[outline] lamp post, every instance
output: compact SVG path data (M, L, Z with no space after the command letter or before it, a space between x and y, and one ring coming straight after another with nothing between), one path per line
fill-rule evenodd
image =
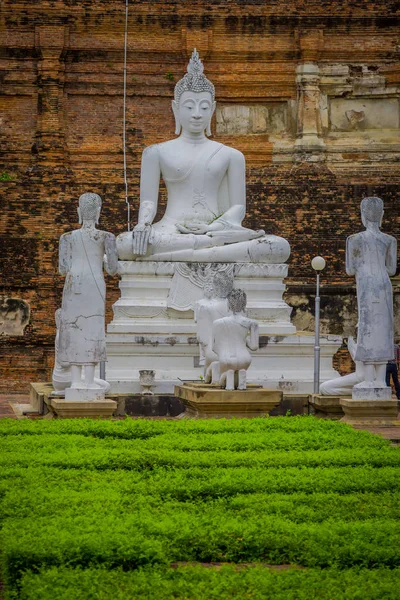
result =
M319 338L320 334L320 298L319 294L320 278L320 272L326 267L326 262L324 258L320 256L317 256L312 259L311 264L316 273L316 286L315 309L315 335L314 358L314 394L319 394L320 376L320 342Z

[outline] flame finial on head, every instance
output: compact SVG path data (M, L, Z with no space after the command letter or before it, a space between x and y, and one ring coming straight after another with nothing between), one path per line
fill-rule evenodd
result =
M190 74L198 76L202 75L204 71L204 67L197 51L196 48L195 48L189 61L187 68L187 72Z
M194 49L187 67L187 72L183 78L175 85L174 98L178 105L180 98L185 91L201 92L205 91L210 93L214 103L215 98L215 89L213 84L204 76L204 67L196 49Z

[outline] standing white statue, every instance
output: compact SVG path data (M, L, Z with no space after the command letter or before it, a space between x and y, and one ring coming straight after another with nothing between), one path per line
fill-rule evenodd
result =
M355 385L364 381L364 363L355 359L357 346L353 337L348 337L348 349L352 358L355 363L355 371L347 375L339 377L323 382L320 386L320 394L327 396L343 396L351 394L352 390Z
M364 366L364 380L353 387L353 398L368 399L391 397L390 388L387 388L385 378L387 361L393 359L394 344L392 287L389 276L395 275L397 260L397 243L395 238L379 231L383 215L383 201L375 196L361 200L361 216L365 231L358 233L347 238L346 251L346 273L356 277L358 312L358 325L357 348L354 361L361 361ZM368 387L371 391L369 393L365 391ZM379 392L379 388L386 389Z
M143 153L140 186L140 206L138 223L133 230L117 237L118 254L121 260L181 261L198 262L241 262L284 263L290 255L290 246L285 239L246 228L241 225L246 209L245 161L243 154L237 150L209 139L205 134L211 135L210 122L216 106L214 85L204 76L202 63L195 49L185 75L176 85L172 105L178 138L148 147ZM165 214L159 222L153 222L157 212L160 175L166 184L168 199Z
M246 304L247 300L245 292L239 289L234 289L228 297L228 307L232 314L217 320L213 324L213 350L218 358L220 385L228 390L246 390L246 372L250 365L252 358L247 348L256 351L259 347L259 329L257 321L250 319L246 316Z
M65 389L71 387L72 381L71 365L68 363L62 363L59 358L59 341L62 309L58 309L55 314L56 327L55 350L55 356L54 367L52 373L52 383L54 390L51 396L65 397ZM95 377L93 382L107 393L110 389L110 385L107 381ZM84 379L84 372L83 374L82 373Z
M212 327L215 320L223 317L228 314L228 305L227 298L233 289L234 281L233 275L230 272L222 271L217 273L206 282L205 291L205 298L197 302L195 306L195 319L197 323L197 337L200 347L200 356L204 358L203 362L204 366L204 377L207 382L217 383L219 379L219 375L217 357L213 351L212 346Z
M118 272L118 260L114 234L96 229L101 209L101 197L93 192L80 195L78 212L81 228L65 234L61 236L59 250L59 272L66 277L63 293L59 336L58 359L62 365L71 364L71 388L66 389L66 399L95 399L104 397L104 389L94 382L95 365L106 360L105 331L105 297L106 289L103 272L104 254L107 256L106 269L109 274L114 275ZM84 366L84 379L82 379L82 370Z

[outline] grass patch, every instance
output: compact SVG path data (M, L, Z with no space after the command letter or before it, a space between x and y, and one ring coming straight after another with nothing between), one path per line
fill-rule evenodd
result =
M298 417L288 418L169 422L165 421L129 420L116 422L88 420L42 421L0 421L0 504L2 568L6 581L8 598L56 599L196 598L397 598L400 581L400 452L383 439L338 423ZM177 562L232 563L217 569L200 566L170 567ZM259 563L301 566L300 570L271 571ZM234 564L255 564L237 569Z

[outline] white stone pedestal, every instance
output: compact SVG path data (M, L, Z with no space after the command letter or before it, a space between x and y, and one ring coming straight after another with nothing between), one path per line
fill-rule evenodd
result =
M352 392L352 400L369 400L373 401L390 400L392 399L392 391L390 386L382 387L372 387L362 386L358 385L354 386Z
M368 426L385 427L389 427L400 424L397 420L398 412L398 407L397 400L366 400L345 398L341 400L340 403L344 412L344 416L340 421L353 425Z
M111 385L111 393L140 393L139 370L151 369L156 371L154 393L173 393L174 385L186 380L200 380L204 370L199 365L199 351L193 314L194 302L203 297L204 280L212 273L222 269L231 270L235 277L235 287L244 289L247 295L248 317L258 320L260 331L260 349L253 353L252 363L248 371L248 381L288 392L311 393L313 382L313 367L314 337L309 335L296 335L296 330L290 321L291 309L282 298L285 287L284 281L288 268L287 264L219 263L192 263L120 261L120 283L121 297L113 306L114 318L107 328L107 352L106 379ZM333 378L338 375L332 368L332 357L341 344L340 336L321 336L321 381Z
M91 389L87 388L65 388L65 401L79 401L86 402L101 401L105 399L105 393L104 389L100 388L95 388Z

